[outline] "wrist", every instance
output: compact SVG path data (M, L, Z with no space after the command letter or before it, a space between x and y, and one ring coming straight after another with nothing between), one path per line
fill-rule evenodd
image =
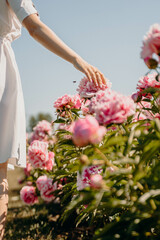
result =
M77 54L73 56L71 62L74 66L81 60L83 59L78 55Z

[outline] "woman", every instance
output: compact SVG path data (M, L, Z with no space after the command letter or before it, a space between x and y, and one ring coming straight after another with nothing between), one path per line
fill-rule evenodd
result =
M21 25L23 25L28 31L31 36L45 47L62 58L73 64L75 68L82 72L87 76L89 81L93 81L95 85L107 84L106 83L104 75L95 67L89 64L57 37L56 34L43 23L39 19L38 14L31 0L0 0L0 239L2 239L4 232L4 227L7 213L8 199L7 167L12 166L26 167L26 136L25 113L23 95L20 78L14 55L11 46L11 42L20 36L21 32Z

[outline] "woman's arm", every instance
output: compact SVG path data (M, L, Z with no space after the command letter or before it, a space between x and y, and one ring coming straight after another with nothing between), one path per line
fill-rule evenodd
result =
M22 24L28 31L31 36L49 50L64 59L73 64L75 68L84 73L85 73L89 80L90 81L94 80L93 81L97 86L101 86L103 84L101 83L106 84L106 81L104 75L95 67L89 64L84 60L75 52L64 43L53 31L42 22L40 21L39 17L35 14L31 14L23 20Z

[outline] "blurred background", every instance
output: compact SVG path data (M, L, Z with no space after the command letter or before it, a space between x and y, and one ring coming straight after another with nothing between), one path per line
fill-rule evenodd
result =
M140 77L148 71L140 57L141 46L144 34L148 31L150 25L160 22L160 0L149 1L151 0L132 1L124 0L120 1L114 0L111 1L107 0L83 0L79 1L71 0L51 0L47 1L41 0L33 1L39 13L41 20L49 26L62 40L87 61L101 70L104 74L112 83L112 89L127 95L135 91L137 82ZM15 41L13 45L22 80L22 86L24 95L27 123L29 119L40 112L51 115L54 120L54 113L53 104L56 99L66 93L71 94L75 93L79 82L84 75L78 71L69 63L57 56L47 50L29 36L27 31L23 28L21 38Z

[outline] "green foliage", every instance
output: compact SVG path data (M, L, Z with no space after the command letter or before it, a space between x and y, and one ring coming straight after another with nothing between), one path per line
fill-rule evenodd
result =
M160 208L160 189L159 184L160 174L160 168L159 155L160 145L159 126L160 122L156 119L151 122L147 129L147 133L144 133L144 122L137 123L126 126L127 131L115 131L116 135L107 134L103 145L99 147L100 152L106 149L105 153L105 157L111 161L118 169L111 173L104 171L103 175L103 179L105 180L105 187L98 191L89 188L78 193L71 191L67 194L72 196L76 193L76 198L65 207L61 219L63 224L71 214L77 212L77 216L75 220L76 225L83 224L94 225L98 227L95 233L94 239L149 239L147 238L153 239L157 236L160 222L160 216L159 212ZM65 169L68 172L65 177L71 176L74 171L70 166L69 162L73 160L70 158ZM91 146L88 152L87 149L83 150L89 157L94 158L92 150ZM104 157L104 170L108 166L105 158ZM101 154L95 156L97 159L101 159ZM88 204L88 206L84 211L83 206ZM77 156L80 154L77 151Z
M55 154L55 159L56 165L51 172L37 170L27 179L34 182L40 176L45 173L54 180L52 182L57 182L62 184L62 188L53 192L59 201L59 217L57 223L57 229L67 226L70 221L72 228L76 229L80 227L93 234L89 239L98 240L124 239L127 240L135 239L137 240L160 239L160 144L160 120L153 117L152 121L149 119L133 121L130 117L126 123L107 126L107 132L102 142L96 145L89 145L85 147L76 147L71 140L71 133L65 130L56 130L55 135L57 140L52 149ZM97 190L92 187L87 187L80 191L77 190L77 172L81 173L83 168L92 165L99 165L103 170L102 174L103 178L101 187ZM156 103L159 93L153 89L147 89L144 93L151 93L153 98L144 98L143 101L150 102L150 108L145 108L142 104L142 109L136 111L145 111L154 114L159 113L159 108ZM65 118L57 114L57 120L53 123L70 123L75 120L80 116L78 110L67 111L67 117ZM52 214L53 209L49 207L49 213ZM87 235L83 235L83 239L88 239ZM108 170L111 166L113 171Z

